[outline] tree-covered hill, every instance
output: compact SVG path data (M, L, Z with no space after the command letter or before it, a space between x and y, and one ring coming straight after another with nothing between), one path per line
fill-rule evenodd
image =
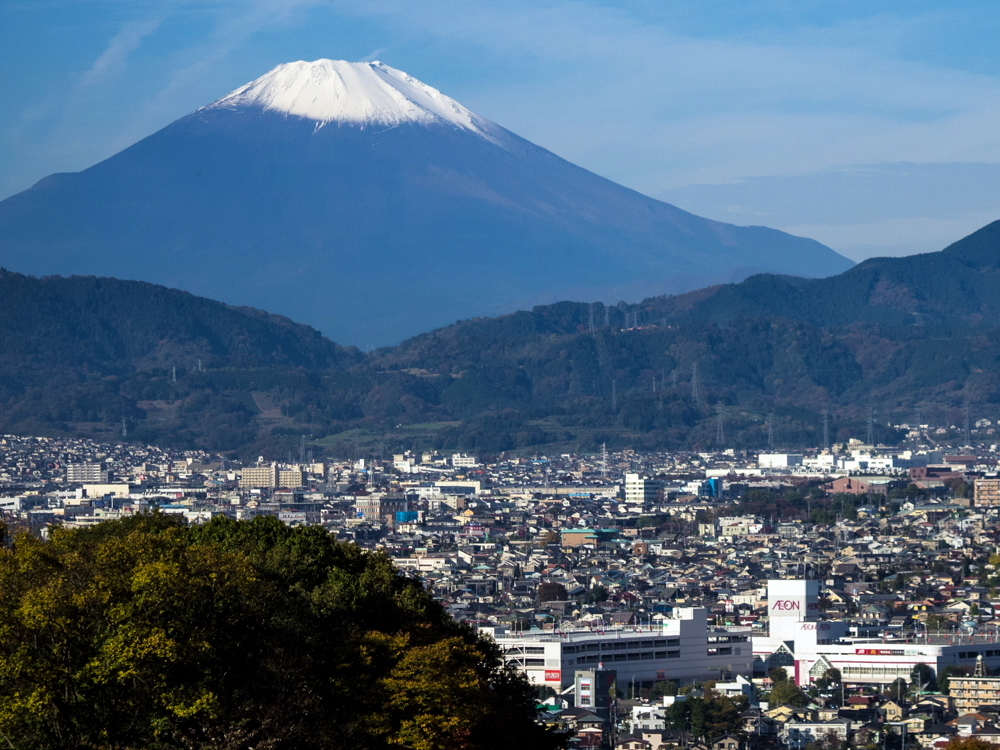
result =
M338 542L318 526L292 529L269 517L243 523L219 518L193 529L165 516L152 515L101 524L88 530L55 530L49 542L22 533L11 543L0 525L0 738L13 750L84 748L127 750L250 750L390 750L486 750L515 747L531 750L556 750L562 738L536 723L534 693L523 676L504 664L499 648L450 618L416 580L402 576L387 557Z
M972 417L1000 418L1000 225L997 221L941 252L906 258L871 259L834 278L808 280L762 274L736 284L620 305L562 302L495 318L463 321L366 355L334 345L310 329L264 313L233 308L161 287L109 279L34 279L9 273L0 277L5 314L0 320L0 431L42 434L120 435L123 419L130 439L282 458L304 438L311 448L343 453L348 440L389 449L435 447L491 452L549 444L590 449L600 445L645 447L765 447L769 442L800 447L820 443L824 410L829 414L832 441L866 437L866 421L874 415L876 439L897 440L885 424L919 420L945 426L962 423L967 405Z
M122 419L135 435L172 443L235 448L254 439L258 431L252 422L259 411L250 393L268 393L279 387L310 391L308 372L342 371L364 359L360 352L335 345L312 328L250 308L235 308L181 291L146 283L94 277L30 277L0 269L0 429L28 433L119 433ZM155 424L146 425L149 410L168 404Z

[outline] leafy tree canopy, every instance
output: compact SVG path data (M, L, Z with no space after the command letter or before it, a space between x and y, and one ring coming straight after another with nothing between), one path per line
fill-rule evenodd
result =
M13 750L83 748L165 750L172 748L207 750L344 748L436 750L509 747L556 749L562 739L536 723L533 692L523 677L505 665L498 647L450 618L416 581L401 575L386 557L338 542L318 527L288 528L270 516L243 523L222 518L192 529L162 515L147 515L80 530L55 530L48 542L24 534L0 550L0 739Z

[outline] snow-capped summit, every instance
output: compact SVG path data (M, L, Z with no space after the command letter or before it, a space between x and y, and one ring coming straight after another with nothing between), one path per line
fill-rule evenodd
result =
M854 264L821 244L766 228L734 226L699 217L601 178L477 115L431 87L384 64L323 60L287 63L80 173L51 175L32 188L0 202L0 265L18 272L41 275L104 275L161 283L232 304L265 309L314 326L340 343L380 346L466 318L503 313L560 300L633 300L741 279L761 271L814 276L839 273Z
M316 121L321 124L336 123L365 126L376 125L393 127L408 122L445 124L487 135L499 129L495 124L475 114L457 102L409 75L380 62L353 63L339 60L320 59L313 62L299 61L280 65L261 77L241 87L203 109L256 107Z

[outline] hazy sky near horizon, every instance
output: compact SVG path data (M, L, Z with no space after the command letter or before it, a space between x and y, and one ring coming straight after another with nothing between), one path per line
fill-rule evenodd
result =
M19 192L50 173L84 169L281 63L299 59L380 60L417 77L499 124L590 170L701 215L733 223L766 225L818 239L853 259L936 250L1000 216L1000 6L984 0L712 0L529 0L436 0L1 0L0 55L4 95L0 96L0 198Z

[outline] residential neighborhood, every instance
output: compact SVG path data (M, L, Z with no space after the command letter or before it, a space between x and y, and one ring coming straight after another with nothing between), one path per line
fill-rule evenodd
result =
M902 448L851 444L799 454L602 452L586 455L485 457L427 452L334 461L259 461L246 465L206 453L72 439L0 436L0 509L8 529L46 536L59 524L73 529L152 510L200 523L220 514L240 519L272 515L288 525L319 524L340 538L391 558L402 575L418 577L448 612L494 640L536 689L542 721L570 732L574 746L650 749L742 750L749 747L937 747L961 736L1000 742L1000 514L1000 479L997 446L948 453L931 446Z

